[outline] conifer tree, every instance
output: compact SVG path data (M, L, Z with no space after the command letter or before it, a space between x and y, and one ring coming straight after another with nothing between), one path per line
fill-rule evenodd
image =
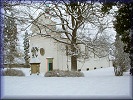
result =
M24 53L25 57L24 55L25 63L27 66L28 68L29 64L29 54L28 56L29 50L29 45L28 32L27 31L25 32L24 43L23 41L24 47Z
M17 34L17 23L16 25L15 20L13 16L13 13L11 13L11 17L6 17L5 15L4 24L4 63L6 63L10 69L12 67L12 63L13 65L15 61L15 57L18 57L19 55L17 51L17 47L16 49L17 45L17 39L18 41Z
M129 55L128 53L125 53L123 48L125 44L121 41L121 36L117 34L116 37L114 45L115 45L115 49L114 53L115 55L115 59L113 63L115 75L118 76L122 76L124 71L126 71L129 67L130 66L129 63L130 62Z

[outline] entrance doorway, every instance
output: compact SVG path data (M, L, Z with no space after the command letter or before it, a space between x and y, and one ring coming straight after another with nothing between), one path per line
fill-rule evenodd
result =
M53 69L53 58L46 58L47 60L47 65L48 69L47 67L48 71L52 71Z
M49 67L48 65L49 69L49 71L52 71L53 69L53 63L49 63Z

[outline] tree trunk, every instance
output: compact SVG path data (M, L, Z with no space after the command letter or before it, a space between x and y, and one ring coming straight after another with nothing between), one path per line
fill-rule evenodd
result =
M77 62L76 49L73 45L71 45L71 49L72 53L71 58L71 70L73 71L77 71Z
M71 70L73 71L77 71L77 57L75 56L71 56Z
M71 58L71 70L73 71L77 71L77 61L76 48L75 49L76 43L76 30L74 30L72 34L73 34L71 46L72 55Z
M73 32L72 33L71 49L72 53L71 58L71 70L73 71L77 71L77 59L76 50L75 46L76 46L77 35L77 31L78 27L77 27L79 23L75 20L73 16L71 15L72 28L74 28ZM72 0L71 3L70 2L72 12L75 12L77 10L77 6L78 4L73 2Z

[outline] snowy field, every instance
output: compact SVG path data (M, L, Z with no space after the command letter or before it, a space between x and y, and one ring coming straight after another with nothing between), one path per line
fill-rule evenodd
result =
M29 75L30 73L28 67L27 69L22 68L26 75L25 77L19 77L13 76L15 77L7 76L2 77L3 83L2 89L3 93L2 99L3 98L7 98L9 99L14 98L19 99L17 98L24 99L61 99L59 98L68 99L114 99L131 99L132 97L132 78L129 74L129 72L125 72L124 75L125 76L114 76L113 69L113 67L108 67L110 68L104 68L88 71L83 72L85 75L85 77L75 77L77 78L71 77L44 77L44 75Z

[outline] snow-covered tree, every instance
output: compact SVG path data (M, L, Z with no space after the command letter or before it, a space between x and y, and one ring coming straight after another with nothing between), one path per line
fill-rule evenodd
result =
M107 13L110 11L111 8L112 10L112 6L115 6L119 9L116 12L115 19L116 17L116 19L113 24L114 24L114 27L118 35L119 34L121 37L121 39L124 44L125 44L123 50L124 48L124 52L129 53L128 55L130 55L129 58L130 56L130 61L128 60L126 60L130 62L131 71L133 68L133 55L132 57L133 53L133 35L132 37L133 31L133 22L132 24L133 20L133 1L131 0L129 1L126 2L126 3L122 1L118 2L120 1L110 2L106 2L103 6L103 10L106 14Z
M77 60L79 56L79 54L81 54L83 58L88 58L89 54L88 55L87 51L90 51L96 54L97 56L102 57L103 55L100 55L100 48L107 47L107 45L105 46L102 45L106 44L102 40L100 43L97 41L100 41L100 34L107 28L111 21L107 20L109 18L106 18L107 16L101 13L101 6L99 3L89 2L83 2L67 0L68 1L63 0L56 2L58 1L48 1L41 3L33 4L32 2L30 5L28 4L21 5L21 2L15 4L17 5L19 9L18 13L15 17L18 21L23 23L24 25L26 22L27 26L25 29L34 24L39 31L38 35L39 34L42 36L47 36L52 38L61 43L68 45L69 49L70 52L69 52L71 59L71 70L77 70ZM46 13L52 18L54 18L54 20L58 20L58 23L54 24L58 27L60 27L60 29L50 28L48 27L52 25L48 25L46 24L38 22L39 17L40 17L46 14ZM45 35L42 31L43 30L48 30L52 32L54 32L61 35L66 37L68 41L64 41L64 39L55 37L57 35L52 36L52 35L46 33ZM85 49L86 53L84 54L81 52L76 52L81 50L77 46L81 44L85 45ZM38 14L38 10L39 11L43 12L36 18L34 17ZM24 16L19 17L20 12L24 14ZM93 30L98 31L95 34L94 31ZM21 8L23 8L22 10L21 12ZM92 30L91 28L92 26L93 28ZM105 57L105 55L103 52L104 55ZM33 10L34 8L34 12ZM30 22L30 26L29 24Z
M105 16L101 13L100 12L100 4L89 3L83 2L77 2L67 1L67 2L63 0L64 1L55 2L51 2L48 7L45 2L45 4L40 6L39 8L42 8L43 13L42 13L35 19L34 20L32 16L33 23L39 31L36 31L43 36L49 36L54 39L61 43L68 45L69 49L69 53L71 57L71 70L77 70L77 59L79 56L80 55L76 53L82 53L80 52L76 52L79 51L78 45L82 44L86 46L86 52L88 47L89 48L88 51L92 51L94 54L94 47L96 52L97 51L104 47L102 42L102 40L100 45L99 46L100 37L99 33L100 34L107 28L110 22L106 19L105 21ZM57 20L59 20L57 24L56 22L56 26L60 27L59 29L55 30L54 28L52 29L49 28L47 24L42 23L38 21L39 17L40 17L46 14L46 13L53 18L54 18ZM42 29L48 29L52 32L56 32L57 34L61 34L61 36L65 36L68 40L67 42L60 38L57 38L47 33L45 34L42 33ZM94 39L90 38L91 39L90 41L84 38L88 35L88 37L91 35L89 34L93 35L95 34ZM97 30L96 34L94 33L92 33L88 32L92 29L89 27L95 27L95 30ZM101 43L103 45L100 47ZM96 40L99 39L98 41ZM107 47L106 45L105 47ZM101 51L103 51L102 49Z
M115 59L113 63L115 75L118 76L122 76L124 71L125 71L129 68L130 64L129 54L124 52L124 51L123 47L124 49L124 44L121 40L121 36L117 34L116 37L115 44L114 42L115 48L114 54L115 58Z
M5 15L4 26L4 63L10 65L8 67L12 68L11 67L11 66L14 62L15 64L15 58L19 56L18 52L17 51L17 39L18 41L17 35L18 31L17 33L17 26L13 17L13 14L12 11L10 16L12 17L6 17Z
M24 47L24 54L25 56L24 55L25 63L27 66L28 68L29 66L29 45L28 32L26 30L24 37L24 43L23 41Z

